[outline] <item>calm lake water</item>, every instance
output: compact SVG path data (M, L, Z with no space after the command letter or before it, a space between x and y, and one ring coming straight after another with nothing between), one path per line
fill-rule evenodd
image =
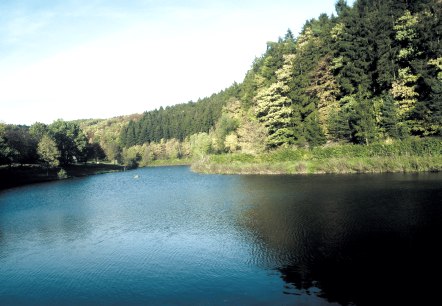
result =
M22 187L0 192L0 304L58 305L62 304L121 305L310 305L346 304L366 305L418 303L439 297L441 279L442 189L442 174L334 175L308 176L227 176L194 174L187 167L142 168L131 172L108 174Z

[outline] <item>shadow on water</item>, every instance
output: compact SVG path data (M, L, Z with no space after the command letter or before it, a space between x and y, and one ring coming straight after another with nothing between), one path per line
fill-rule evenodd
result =
M154 305L326 305L331 303L346 305L427 305L430 300L438 300L441 252L439 248L442 214L442 174L321 176L206 176L192 173L185 167L145 169L23 187L3 192L0 201L0 304L77 305L89 304Z
M406 305L410 304L421 305L428 301L439 299L437 287L440 282L441 263L440 236L442 232L442 215L440 175L421 174L417 175L327 176L297 177L269 177L243 176L241 187L248 192L248 206L238 222L247 231L254 245L259 245L261 249L252 251L256 264L277 271L285 282L284 293L297 295L312 294L343 305Z

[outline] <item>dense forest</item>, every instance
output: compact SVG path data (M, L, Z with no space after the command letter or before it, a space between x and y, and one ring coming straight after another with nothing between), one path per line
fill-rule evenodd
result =
M6 125L0 126L0 164L23 163L40 160L48 166L90 159L105 159L129 165L148 165L152 160L185 158L207 154L240 152L251 154L258 154L282 147L309 148L337 144L355 144L368 145L383 142L387 143L412 138L442 137L442 0L356 0L352 7L343 0L336 2L336 15L329 16L325 14L306 22L297 38L290 30L275 42L268 42L266 52L255 61L242 82L204 99L151 111L138 115L101 120L79 120L75 122L57 121L48 126L38 123L30 127ZM51 162L49 155L56 156Z
M209 133L215 141L212 152L240 150L251 146L249 137L256 141L263 140L267 149L285 145L316 146L331 142L348 142L358 144L367 144L388 139L402 139L411 136L440 136L442 123L442 44L440 40L442 34L441 1L400 1L396 0L378 1L356 1L352 8L341 0L336 3L337 16L322 15L305 23L301 33L295 38L290 30L276 42L269 42L265 54L255 60L252 67L241 84L235 84L225 91L203 101L205 108L198 111L191 104L172 107L159 111L147 112L139 121L131 121L121 134L121 144L126 147L175 138L181 141L197 132ZM224 145L227 138L233 141L236 135L237 141L236 146Z

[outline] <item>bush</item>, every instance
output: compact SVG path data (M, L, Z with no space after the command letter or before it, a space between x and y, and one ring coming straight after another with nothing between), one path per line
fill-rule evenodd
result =
M262 160L266 162L276 162L295 161L309 159L310 152L309 151L305 149L291 148L282 148L278 149L262 155Z
M404 156L437 156L442 154L442 140L435 138L429 138L425 139L409 139L401 141L397 141L390 144L382 143L376 143L368 145L356 145L350 144L332 147L319 147L311 149L312 158L320 160L324 159L344 157L349 158L381 157Z
M68 178L67 172L62 168L57 174L58 178L60 179L64 179Z

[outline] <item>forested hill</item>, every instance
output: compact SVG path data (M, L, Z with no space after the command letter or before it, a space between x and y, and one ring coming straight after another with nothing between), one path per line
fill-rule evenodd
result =
M177 139L182 141L187 137L193 134L204 132L208 133L220 116L223 106L225 106L228 100L234 97L237 98L239 86L235 83L230 87L209 97L193 102L166 107L144 113L141 119L137 120L131 120L121 133L121 145L125 147L130 147L137 144L149 143L153 141L158 142L162 139Z
M251 136L256 141L261 137L267 148L277 147L285 144L314 146L337 141L367 144L385 139L405 138L411 135L422 136L441 135L442 109L442 23L441 19L442 5L439 0L356 0L352 8L343 0L336 2L337 16L320 15L317 19L308 20L297 38L290 31L276 42L268 42L266 53L256 60L242 83L234 86L221 93L195 103L180 105L145 113L141 120L132 121L121 133L121 144L126 147L137 144L174 138L181 140L195 133L212 131L213 137L222 136L214 142L223 143L227 135L231 134L237 137L236 149L246 148ZM216 128L225 130L226 117L234 120L236 129L216 132ZM260 135L242 135L238 129L242 127ZM233 110L225 105L235 105L235 100L240 105ZM216 127L216 120L220 121L223 106L224 119ZM225 145L216 148L224 150Z
M434 137L439 142L442 135L442 0L357 0L349 7L345 0L338 0L336 4L336 16L321 15L305 23L301 32L295 37L290 30L276 42L268 42L266 52L254 61L242 82L204 99L147 112L143 114L95 121L85 120L69 123L57 121L48 126L37 123L30 127L0 125L0 164L19 162L32 162L38 160L38 147L44 139L40 153L54 152L49 155L56 165L58 159L61 164L74 160L103 159L129 164L147 165L153 160L199 156L209 153L239 152L256 155L279 147L310 148L325 144L342 143L360 144L389 143L408 138ZM58 149L53 151L54 142Z

